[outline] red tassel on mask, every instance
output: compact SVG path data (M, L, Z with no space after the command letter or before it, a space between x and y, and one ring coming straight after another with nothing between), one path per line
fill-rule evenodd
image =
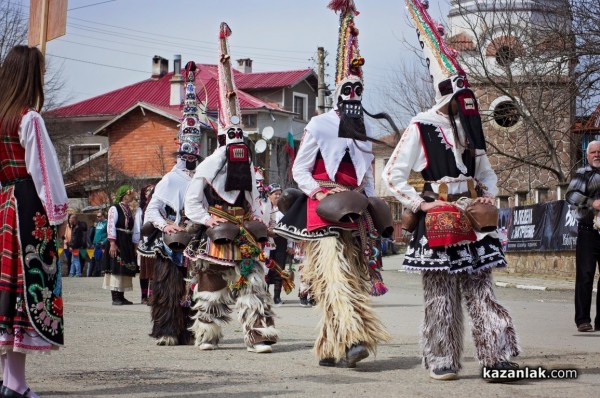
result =
M336 12L341 12L342 14L346 14L350 12L354 12L354 16L359 14L354 3L354 0L332 0L328 5L328 7Z

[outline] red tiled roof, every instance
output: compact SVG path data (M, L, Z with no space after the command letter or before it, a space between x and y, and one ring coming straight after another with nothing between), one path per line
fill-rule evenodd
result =
M236 73L235 76L237 88L242 90L251 89L274 88L292 86L307 78L314 73L311 69L304 69L302 70L275 72L249 73Z
M119 114L138 102L145 102L161 108L179 111L180 106L169 106L172 71L158 79L149 79L79 102L49 111L45 115L52 117L110 116ZM309 69L292 71L253 73L234 72L241 109L257 109L264 108L272 110L286 111L276 105L263 101L243 91L243 89L276 88L293 85L308 77L313 72ZM218 74L216 65L198 64L199 72L196 73L196 88L199 100L205 100L208 93L208 110L213 111L217 109L218 99Z

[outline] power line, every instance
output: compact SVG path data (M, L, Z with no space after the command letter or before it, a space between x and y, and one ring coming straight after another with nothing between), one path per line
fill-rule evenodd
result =
M107 67L124 70L143 73L150 75L151 73L150 71L146 71L128 68L112 65L105 64L89 61L72 58L48 53L46 55L57 58L78 62L96 65L99 66Z
M61 42L69 43L73 44L80 45L87 47L97 48L106 50L111 51L128 54L139 56L146 58L148 57L147 54L142 54L136 53L105 47L92 45L87 43L81 43L63 39L60 39Z
M120 42L125 45L140 46L138 43L139 41L152 44L156 46L160 45L172 47L175 46L178 48L193 51L208 51L208 53L201 54L201 56L211 56L216 57L217 51L216 46L213 48L197 46L182 45L181 43L170 42L137 35L126 35L114 32L76 24L68 24L75 29L112 36L116 36L120 38L135 40L138 41L134 44ZM257 54L257 58L277 60L304 61L307 59L301 58L297 58ZM106 41L105 39L90 37L94 39ZM83 37L87 37L79 34L72 34L76 36L78 35ZM232 47L236 48L238 47L234 46Z
M115 0L106 0L106 1L90 4L73 8L67 9L67 11L71 11L84 8L90 7L98 5L107 3L117 1Z
M71 19L94 24L111 27L124 30L156 36L170 38L180 40L189 41L189 38L185 37L174 36L139 30L108 24L97 22L79 18L69 16L69 19ZM257 47L245 46L235 46L238 48L245 48L262 50L276 52L284 52L301 53L305 54L310 53L310 51L306 51L283 49L277 49ZM216 47L216 42L197 40L195 42L208 44L208 45Z

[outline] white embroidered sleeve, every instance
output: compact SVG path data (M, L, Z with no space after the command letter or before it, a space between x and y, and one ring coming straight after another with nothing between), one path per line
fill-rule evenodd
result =
M251 198L252 210L254 217L261 220L264 218L263 213L261 199L260 194L257 187L256 178L256 174L252 172L252 187ZM254 166L255 165L251 164L251 170L254 170Z
M476 164L475 179L483 184L485 188L484 193L485 197L495 198L498 193L497 182L497 176L492 167L489 160L488 156L481 150L477 150L477 155L481 155L476 157Z
M206 225L211 216L208 212L208 204L205 198L204 191L206 184L206 180L197 174L196 173L192 180L189 184L185 196L185 202L184 207L186 216L195 223Z
M167 224L167 223L163 216L162 216L161 212L166 206L157 196L153 196L147 206L144 217L144 222L150 222L158 229L162 231Z
M117 234L116 226L117 224L118 218L118 214L117 210L115 206L111 206L109 209L108 213L107 224L107 236L109 240L116 240Z
M132 241L134 244L138 244L140 240L141 236L141 228L143 221L143 213L142 209L138 207L134 218L134 222L132 236Z
M319 184L316 181L312 176L312 174L317 154L319 151L318 143L312 136L308 130L305 130L300 146L299 150L293 164L292 171L293 177L297 184L299 189L303 191L307 195L313 195L320 190Z
M412 186L408 182L409 177L411 170L422 171L427 165L427 160L421 142L419 130L417 124L411 124L405 131L390 158L382 173L383 184L404 206L409 207L414 211L418 210L420 205L423 200Z
M19 136L20 144L25 148L25 161L27 170L33 180L38 195L46 211L50 225L60 225L67 219L68 199L59 164L54 147L50 139L42 117L36 112L30 111L22 118L19 130Z

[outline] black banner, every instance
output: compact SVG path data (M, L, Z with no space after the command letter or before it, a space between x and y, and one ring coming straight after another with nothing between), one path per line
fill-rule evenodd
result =
M509 252L514 251L556 251L575 250L577 234L577 221L575 217L575 213L565 201L561 200L542 204L504 209L500 209L499 216L499 226L498 230L505 250Z

